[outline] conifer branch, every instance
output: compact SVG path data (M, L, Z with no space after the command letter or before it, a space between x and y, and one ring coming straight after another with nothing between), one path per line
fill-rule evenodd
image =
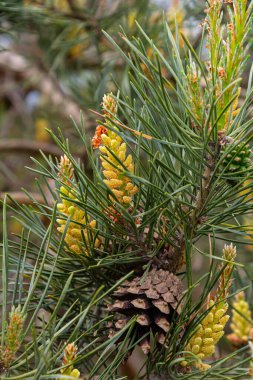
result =
M6 203L10 205L13 204L13 201L23 205L29 205L34 204L34 201L41 205L45 204L45 200L43 196L41 194L37 193L30 193L28 194L32 197L31 198L27 196L24 192L18 191L10 191L12 192L3 193L5 192L0 192L0 206L2 206L2 202L6 195Z
M23 80L28 82L42 93L46 97L51 101L52 106L59 110L67 119L71 115L74 119L79 120L80 116L80 107L73 101L69 95L65 93L57 81L47 72L38 67L33 63L29 62L25 57L15 51L10 50L1 52L0 68L8 69L9 72L12 72Z
M54 157L60 157L62 153L60 149L55 145L50 143L45 142L33 141L21 139L2 139L0 142L0 152L3 153L22 153L32 155L36 155L40 154L40 150L43 151L46 155L50 155Z

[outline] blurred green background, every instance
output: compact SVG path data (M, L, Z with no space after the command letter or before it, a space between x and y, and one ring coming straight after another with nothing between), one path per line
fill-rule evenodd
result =
M179 29L192 36L197 44L202 29L197 27L204 14L203 2L170 0L161 1L139 0L30 0L16 1L11 0L0 2L0 20L1 24L0 39L0 75L1 81L0 100L0 185L1 199L5 192L10 192L17 200L26 201L20 191L22 186L33 192L32 174L23 167L32 165L30 156L38 156L38 150L42 149L46 154L59 155L59 149L54 146L47 129L55 130L59 127L69 139L72 151L85 163L85 152L73 129L70 114L78 123L81 109L84 114L88 134L93 135L96 125L95 118L90 109L99 110L101 100L104 93L116 90L115 82L119 83L127 93L130 93L127 76L128 68L122 58L113 48L103 34L103 30L107 31L120 46L124 45L120 33L122 27L129 36L138 37L136 19L161 48L164 49L162 16L164 16L174 30L177 19ZM148 49L147 54L153 54Z

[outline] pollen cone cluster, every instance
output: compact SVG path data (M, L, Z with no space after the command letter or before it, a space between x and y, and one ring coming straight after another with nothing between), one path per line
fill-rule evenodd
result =
M118 288L114 294L115 302L109 307L110 311L116 312L124 316L114 321L109 335L113 335L122 329L132 317L136 317L136 322L134 331L136 340L142 339L139 344L146 355L150 352L150 338L151 334L157 336L157 340L160 345L164 345L166 336L170 329L171 321L173 315L173 321L180 312L180 306L179 302L182 296L182 284L179 278L166 270L153 268L146 276L141 277L137 277L130 281L126 281Z
M61 374L65 376L70 376L70 377L79 379L80 377L80 372L76 369L74 368L73 364L77 356L77 348L73 343L69 343L64 350L64 353L62 361L62 365L67 367L62 368L61 370Z
M224 328L229 318L229 314L226 314L228 307L226 300L231 283L230 279L234 266L234 260L236 256L236 247L231 244L229 245L225 245L223 251L223 257L224 261L221 267L222 274L219 280L218 287L215 293L211 298L207 305L207 314L200 323L196 326L196 330L186 345L185 350L191 353L193 355L186 356L186 360L181 363L182 366L193 366L201 370L206 370L211 366L202 362L203 360L211 356L215 351L215 346L224 334Z
M201 370L205 370L211 367L207 364L203 364L202 360L207 358L212 355L215 351L215 346L224 334L224 328L229 318L226 314L228 307L227 303L220 303L216 306L214 300L211 300L209 304L210 310L205 318L201 322L198 326L196 331L189 341L185 349L195 355L200 361L194 360L194 356L188 361L190 362L184 361L181 364L184 366L189 365L193 365L197 368Z
M103 146L100 147L100 152L104 155L101 158L103 168L104 182L111 190L117 199L118 202L124 205L129 205L132 200L132 196L137 193L137 187L133 183L131 179L127 176L126 171L133 174L134 170L134 166L132 156L126 154L126 144L121 137L117 135L114 131L108 131L107 135L103 134L102 139Z
M95 148L99 147L101 154L102 152L101 159L103 170L104 182L112 192L116 198L118 202L125 206L129 206L132 200L132 196L137 193L138 190L127 173L134 174L134 166L131 153L127 155L127 149L126 144L123 140L117 133L117 129L111 122L117 114L117 104L113 97L109 94L104 96L102 106L106 123L111 129L107 129L101 126L98 126L94 137L92 141L94 149Z
M233 332L226 337L236 346L240 346L245 344L249 341L250 332L253 327L253 321L252 321L250 308L248 302L246 301L244 292L241 292L236 295L233 303L232 320L230 326Z
M64 184L60 188L60 197L62 202L57 205L58 210L66 217L64 218L58 218L56 222L60 225L57 229L60 233L64 234L66 229L65 241L71 252L78 254L83 254L89 255L89 252L92 247L98 248L101 242L98 237L94 238L96 225L96 221L91 219L85 212L76 205L75 201L77 200L73 183L73 168L71 163L67 157L63 155L59 167L59 176ZM67 221L68 217L71 219L69 223Z
M13 306L9 316L9 323L6 328L4 342L3 346L0 346L0 375L2 370L5 371L9 368L12 362L15 358L15 355L19 348L21 344L21 340L23 331L24 317L20 306L16 307Z

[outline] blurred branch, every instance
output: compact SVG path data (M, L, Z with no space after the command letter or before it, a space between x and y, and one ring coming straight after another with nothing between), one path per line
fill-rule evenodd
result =
M13 139L4 139L0 141L0 153L11 152L16 152L14 153L20 152L36 154L38 154L40 150L47 155L57 156L58 157L62 155L62 151L56 146L52 144L43 142L39 142L27 140Z
M45 96L50 99L51 105L61 112L65 117L69 117L70 115L76 120L80 120L80 109L79 105L75 103L71 97L67 94L59 84L57 80L50 74L31 64L26 58L19 54L13 51L1 51L0 58L0 68L4 68L6 71L13 72L22 79L26 81L32 85L37 89Z
M18 139L2 139L0 142L0 153L21 153L35 155L39 155L41 150L45 155L50 155L54 157L59 157L63 155L63 152L56 145L49 143L32 141L28 140ZM79 151L75 151L73 155L76 159L79 158L84 162L88 161L87 160L87 152L83 149Z
M50 17L57 18L57 17L65 19L68 21L72 19L74 21L80 21L85 25L86 30L90 30L98 32L102 36L101 30L103 29L103 24L106 20L108 22L113 15L114 17L117 13L120 17L120 15L124 10L122 6L120 8L120 1L116 0L108 2L101 0L97 2L96 9L96 14L94 15L89 14L89 12L83 12L83 9L79 6L72 0L67 0L69 7L71 11L64 11L61 9L54 7L48 7L43 5L39 7L37 4L37 8L41 8L41 11L45 12L50 11Z
M29 198L24 192L18 191L17 192L13 191L14 192L7 192L9 193L1 192L0 193L0 201L2 201L4 200L5 195L7 195L7 204L11 204L13 203L12 199L18 203L23 204L29 205L30 204L34 204L32 203L37 202L44 205L45 201L42 195L38 193L30 193L30 194L33 199ZM2 203L0 202L0 206L2 206Z

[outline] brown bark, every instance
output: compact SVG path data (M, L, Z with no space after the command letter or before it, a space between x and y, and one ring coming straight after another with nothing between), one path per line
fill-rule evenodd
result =
M12 199L18 203L23 204L29 205L34 203L34 201L41 204L45 203L45 201L41 194L37 193L30 193L31 197L35 200L30 199L24 192L18 191L15 191L11 192L7 192L9 193L1 192L0 193L0 201L3 201L6 195L7 195L7 204L13 204ZM10 197L8 197L9 194ZM0 204L1 206L1 202Z
M0 154L3 153L9 153L11 152L18 153L22 152L28 154L40 154L39 150L43 151L46 155L50 155L58 157L62 155L62 152L56 145L48 143L42 142L38 142L29 140L17 139L4 139L0 141Z
M62 89L57 81L52 74L50 74L30 63L26 58L14 51L7 51L1 52L0 69L3 68L6 72L10 72L14 74L33 86L41 92L46 98L50 99L51 104L51 108L53 107L62 113L64 116L69 118L70 114L75 120L80 120L80 106L74 102L72 98Z

